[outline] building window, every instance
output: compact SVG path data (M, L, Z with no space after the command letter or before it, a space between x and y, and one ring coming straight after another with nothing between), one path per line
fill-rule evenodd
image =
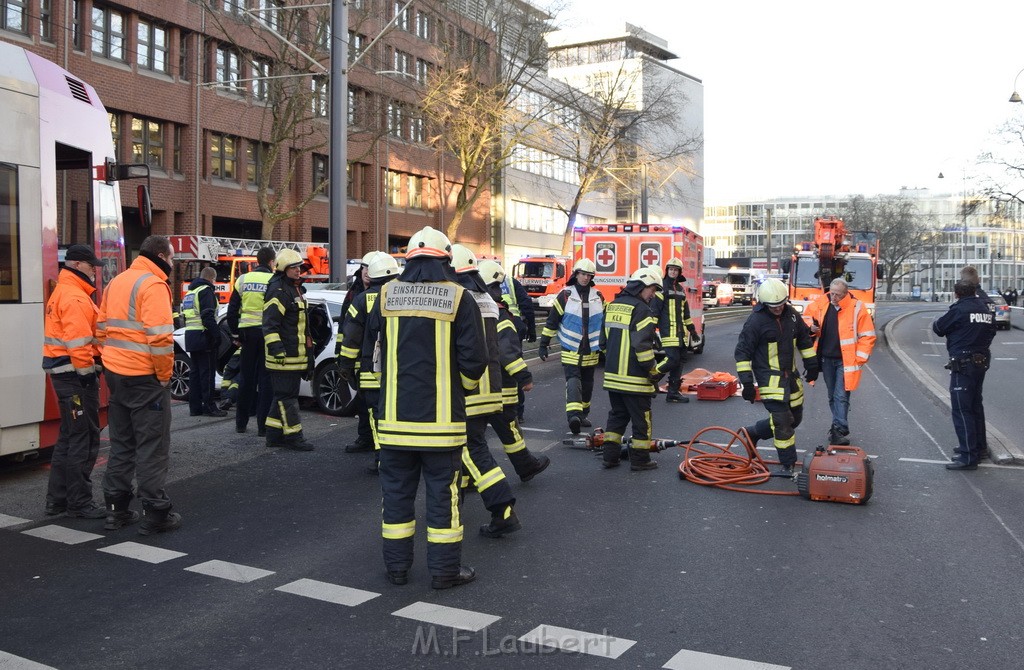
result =
M416 209L426 209L426 202L427 204L426 194L428 183L428 178L414 175L409 175L407 180L409 207Z
M424 11L416 11L415 30L415 34L419 37L430 42L432 33L432 21L430 16Z
M247 183L254 185L258 185L262 177L264 168L263 165L267 155L268 149L266 145L262 143L254 141L248 141L246 148L246 171Z
M220 88L239 93L240 87L238 80L240 79L240 58L238 53L230 47L223 46L217 48L216 59L216 80Z
M393 69L404 74L409 72L410 68L411 57L408 53L395 49L393 56Z
M367 38L363 35L350 31L348 32L349 40L349 45L348 50L350 63L355 61L363 52L367 43Z
M39 16L40 22L40 36L42 40L49 42L53 42L53 31L52 0L40 0Z
M355 89L350 87L347 93L348 97L347 114L347 121L349 125L356 125L357 111L356 107L357 103L357 97Z
M236 146L237 140L233 137L218 133L210 133L210 142L211 176L227 180L234 180L236 176L236 165L237 159Z
M256 0L254 8L258 21L272 30L278 30L280 25L280 8L282 3L275 0Z
M223 11L234 16L241 16L246 8L247 0L223 0Z
M92 53L113 60L126 62L125 49L125 18L123 13L106 7L94 5L92 9L92 27L91 31L92 45Z
M258 101L265 101L268 99L269 87L269 82L267 78L271 75L271 70L269 62L259 59L252 59L251 64L252 72L251 76L253 80L251 83L251 87L253 98Z
M178 173L183 173L182 164L182 147L184 139L185 126L174 124L173 151L173 170Z
M405 0L394 0L394 4L393 11L396 18L394 24L397 29L405 31L409 31L409 9Z
M429 63L425 60L421 59L417 59L416 64L415 77L417 82L421 84L426 84L429 72Z
M367 190L368 184L367 175L370 166L364 163L349 163L347 171L348 181L346 189L346 194L349 199L362 202L367 202Z
M132 136L132 161L136 163L145 163L156 169L163 169L163 153L164 147L162 123L155 120L137 117L133 117L131 126Z
M28 33L27 12L28 0L0 0L0 9L2 13L3 28L7 30L26 34Z
M421 143L425 142L425 123L423 117L416 116L409 119L409 139L414 142Z
M331 27L329 19L324 18L319 20L318 19L314 40L315 45L321 49L329 49L331 42Z
M387 205L396 207L400 205L402 175L401 173L385 170L386 180L385 178L386 195Z
M121 128L120 115L115 112L108 112L110 127L114 149L114 158L119 161L121 158Z
M329 167L328 156L313 153L312 158L312 187L314 191L320 191L326 193L325 185L327 181L329 172Z
M314 117L321 118L327 117L329 112L329 84L326 77L313 77L311 81L311 112Z
M394 137L399 138L403 138L403 108L399 103L389 102L387 108L387 129L389 134Z
M138 40L138 67L166 74L170 70L167 58L168 47L167 42L167 32L165 28L155 25L148 21L139 19L137 34Z
M72 39L73 45L76 50L83 50L82 24L82 0L73 0L71 21Z

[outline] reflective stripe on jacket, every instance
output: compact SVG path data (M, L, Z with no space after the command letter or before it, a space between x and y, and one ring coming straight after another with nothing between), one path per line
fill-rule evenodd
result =
M282 273L277 273L268 285L263 308L262 324L265 349L265 362L268 370L291 371L305 371L308 364L306 302L302 295L300 287Z
M563 290L553 303L542 333L542 338L551 338L557 335L562 348L561 363L568 365L597 366L601 345L600 341L603 324L604 301L600 293L593 285L589 287L586 324L587 334L583 333L584 326L583 311L584 304L577 285L573 285ZM586 353L579 353L585 347Z
M96 290L94 286L72 270L65 268L60 271L57 284L47 303L44 321L43 369L49 374L58 374L74 372L84 376L96 372L95 358L100 352L95 335L98 309L91 297Z
M97 323L97 338L104 347L102 355L104 366L116 373L127 376L140 376L155 374L161 382L169 380L173 369L174 353L171 295L166 273L152 261L140 255L133 262L129 269L114 278L104 292Z
M623 291L607 306L605 314L606 362L603 386L605 390L628 394L653 395L656 391L650 376L658 369L653 348L655 328L657 321L648 304L636 296Z
M466 417L488 416L502 411L502 377L499 356L497 328L499 313L498 305L489 294L476 291L466 291L474 298L481 314L488 359L487 367L475 388L466 391Z
M798 313L788 304L778 317L772 314L767 306L761 303L753 308L742 329L734 352L739 380L745 384L756 379L762 400L787 400L791 391L799 393L801 388L796 363L797 356L805 360L816 358L813 340L810 331Z
M857 388L862 370L871 355L876 339L876 334L873 320L865 304L848 293L840 302L837 317L840 344L844 369L844 385L846 391L852 391ZM825 293L810 303L804 312L804 316L811 318L824 325L826 313L830 304L829 294Z
M254 270L241 275L236 280L232 297L229 303L228 321L234 333L240 328L261 327L263 315L264 297L273 273L265 268L259 267ZM233 322L237 318L237 325Z

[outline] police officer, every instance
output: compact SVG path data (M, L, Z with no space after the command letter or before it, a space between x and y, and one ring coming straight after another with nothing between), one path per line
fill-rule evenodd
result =
M269 372L275 400L266 419L266 446L302 451L314 450L314 446L304 438L299 412L298 397L301 380L307 374L313 343L308 330L306 304L301 285L302 257L293 249L281 249L276 257L276 271L267 286L264 302L262 325L265 345L265 364Z
M976 287L973 282L962 280L953 285L956 299L945 314L933 321L932 328L936 335L947 338L946 346L950 360L946 367L950 370L950 385L952 420L958 439L956 455L945 467L951 470L975 470L981 457L983 441L986 431L982 393L985 376L991 360L990 346L996 331L993 312L981 297L976 294Z
M630 470L643 471L657 468L658 464L650 458L650 447L652 434L651 417L651 400L657 392L656 384L664 374L668 359L656 360L654 350L654 337L657 320L649 305L656 292L662 290L662 279L657 269L645 267L635 272L605 312L606 364L603 388L608 391L611 407L606 425L603 458L604 468L613 468L619 465L623 434L628 424L632 423L633 433L629 452Z
M190 285L181 305L181 312L185 320L185 348L191 359L189 386L190 415L220 417L226 416L226 412L216 407L213 400L214 381L220 338L220 332L216 322L217 301L216 292L213 282L216 278L216 269L207 266Z
M103 265L91 247L86 245L74 245L66 250L64 266L59 274L56 286L47 302L44 320L44 339L42 367L50 379L57 398L60 415L60 430L52 455L44 512L51 517L66 512L69 517L100 518L106 517L106 510L93 501L91 474L98 456L100 439L98 375L103 368L97 364L100 351L96 338L97 307L94 301L96 268Z
M781 467L779 475L790 476L797 459L795 443L795 429L801 424L803 411L803 389L797 368L797 359L802 357L806 380L811 383L817 379L820 369L810 331L799 314L788 303L788 287L777 278L767 278L757 289L758 304L753 308L742 329L734 352L739 380L743 385L743 399L754 403L757 391L770 417L740 430L745 431L753 447L759 439L773 438Z
M415 529L415 500L421 473L426 485L427 561L434 589L444 589L470 582L476 577L474 569L461 565L462 522L457 501L462 449L466 444L466 416L465 389L474 388L486 369L488 360L480 312L471 296L451 280L451 243L444 234L428 226L411 236L402 277L381 287L378 309L370 314L367 335L373 342L379 339L381 388L377 409L382 497L383 554L389 582L398 585L407 583L412 560Z
M352 284L344 299L341 312L342 316L341 327L338 331L338 344L342 339L344 327L350 317L351 307L357 297L366 291L371 286L371 279L368 268L372 260L379 254L384 252L372 251L364 255L361 260L359 270L353 278ZM346 445L344 449L346 453L367 452L374 450L374 440L371 425L370 412L363 394L358 392L353 405L357 418L357 438L352 444Z
M380 373L374 369L374 356L379 356L377 341L366 337L366 325L370 313L377 309L377 303L381 287L386 283L398 278L401 270L395 258L384 252L376 252L367 264L368 287L353 299L346 313L343 328L339 333L338 359L340 374L348 383L356 388L367 409L374 452L373 462L367 468L367 473L377 475L379 471L379 444L376 438L377 424L376 407L379 399L380 383Z
M241 359L239 393L236 414L236 432L245 433L250 416L255 416L259 437L266 436L265 422L273 399L270 377L265 365L265 354L262 324L265 291L273 273L274 250L269 247L262 247L257 253L257 267L237 278L228 304L227 319L229 330L235 342L242 350Z
M699 344L700 339L691 318L686 293L685 278L682 274L683 266L680 259L672 258L666 264L661 298L655 297L651 303L658 319L658 332L667 359L666 365L668 388L666 403L688 403L688 398L680 392L682 368L685 361L687 348Z
M577 435L583 427L592 426L588 418L593 388L595 371L599 361L603 320L604 302L600 293L592 283L597 268L591 259L582 258L574 264L573 275L553 303L539 341L538 356L543 361L548 360L551 338L558 336L562 348L561 360L566 381L566 414L570 431Z

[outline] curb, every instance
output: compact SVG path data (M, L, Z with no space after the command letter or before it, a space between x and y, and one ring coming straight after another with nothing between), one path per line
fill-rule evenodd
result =
M930 310L917 310L898 316L887 323L884 329L885 341L887 346L901 364L913 375L922 382L924 387L931 392L938 403L951 411L951 404L948 390L933 379L890 337L890 329L900 322L905 318L917 315ZM990 459L993 463L1004 465L1024 463L1024 452L1006 436L988 423L986 429L990 454Z

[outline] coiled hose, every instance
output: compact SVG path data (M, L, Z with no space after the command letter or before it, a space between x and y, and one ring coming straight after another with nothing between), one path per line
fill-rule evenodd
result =
M734 431L720 426L710 426L701 430L686 444L684 458L679 467L679 476L694 483L734 491L772 495L797 496L800 492L760 489L751 488L769 481L772 477L768 464L778 464L778 461L765 460L758 453L745 430ZM712 441L705 435L717 432L724 433L726 441ZM745 455L733 451L734 446L742 447Z

